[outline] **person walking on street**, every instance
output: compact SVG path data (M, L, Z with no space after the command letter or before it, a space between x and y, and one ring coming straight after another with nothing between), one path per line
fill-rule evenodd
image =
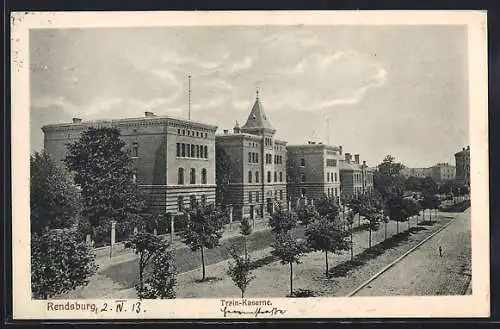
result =
M439 246L439 254L441 258L442 256L442 248L443 247Z

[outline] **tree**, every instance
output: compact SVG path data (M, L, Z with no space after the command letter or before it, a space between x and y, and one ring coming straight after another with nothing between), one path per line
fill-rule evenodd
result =
M247 238L252 232L252 228L248 220L248 218L244 217L243 217L240 223L240 233L242 234L244 241L244 245L245 259L248 259L247 240Z
M176 279L176 268L175 268L173 252L169 249L169 245L165 240L161 240L155 253L153 250L153 255L148 266L149 270L145 274L144 283L142 289L138 294L139 298L150 299L154 299L158 298L163 299L171 299L175 298L175 292L174 288L177 282ZM136 290L138 287L136 284Z
M78 190L72 178L66 170L54 162L46 152L41 153L35 152L30 158L30 220L32 233L39 233L44 229L57 229L68 228L75 224L79 208L80 199Z
M272 232L278 234L289 231L297 226L297 215L293 212L289 211L278 205L275 210L272 214L269 220L269 224Z
M359 210L359 214L366 218L368 220L369 236L369 248L371 248L372 236L372 231L375 230L375 231L379 229L380 222L382 218L381 212L383 204L382 200L380 196L374 192L375 193L366 194L362 195L360 199Z
M331 221L335 221L339 213L339 207L335 198L323 196L324 197L322 197L316 201L316 205L317 211L320 216L320 217L325 218Z
M378 190L378 191L384 199L388 198L389 194L393 192L398 193L402 192L404 189L404 185L405 181L403 176L401 174L401 170L405 167L400 163L395 162L395 158L391 155L387 155L374 173L374 188Z
M216 152L216 172L215 176L216 182L216 204L220 205L224 204L225 200L224 199L227 192L227 188L230 180L231 171L232 167L230 158L226 151L217 144L215 148Z
M316 220L309 225L306 230L306 235L308 244L311 249L317 251L321 251L325 253L325 262L326 266L325 271L325 276L328 276L329 269L328 260L328 252L337 253L349 249L350 242L347 239L349 232L344 229L344 225L337 221L332 221L326 217L321 217L320 219Z
M230 262L229 269L227 273L231 278L235 284L241 291L241 298L244 298L244 294L249 284L254 278L251 274L251 263L249 258L247 257L244 258L238 255L238 254L233 247L230 251L234 264Z
M405 209L403 195L400 193L392 193L389 197L386 202L387 210L390 219L396 221L397 225L397 232L399 235L399 222L404 221L407 217L407 213Z
M307 247L305 242L297 239L291 231L283 231L275 235L275 239L272 245L273 249L271 252L271 254L279 258L282 265L290 264L290 296L293 295L293 263L300 264L300 260L301 256L307 252Z
M77 232L73 229L55 229L53 230L45 230L39 233L33 233L31 236L31 284L33 297L39 299L47 299L71 291L78 287L87 285L90 277L98 270L95 264L95 255L91 252L90 248L86 243L79 240Z
M83 200L82 214L89 219L90 223L95 227L113 220L119 222L126 221L131 214L137 214L144 211L144 203L139 196L139 191L133 178L132 161L125 149L125 143L120 137L120 131L116 128L90 128L81 133L80 140L68 145L68 154L64 160L69 170L74 173L75 183L80 186Z
M147 295L147 289L144 285L145 283L144 276L146 268L157 252L163 248L164 243L161 237L152 234L147 232L140 231L140 232L133 234L130 238L130 240L125 243L125 248L133 249L136 254L139 255L139 281L136 288L139 298L144 298L145 295Z
M430 210L433 209L437 209L440 204L440 202L439 198L435 195L429 194L430 193L425 193L422 198L421 203L422 211L424 211L429 208L429 216L430 214L429 220L432 220L432 214Z
M356 214L358 215L358 226L360 226L360 216L359 211L360 213L361 200L359 196L351 196L347 201L348 208L350 209L350 213L352 213L353 217L353 221Z
M200 250L201 254L202 270L202 282L206 279L204 252L204 248L211 249L217 247L220 243L220 239L222 238L224 218L224 213L213 204L194 204L187 212L188 228L182 232L183 242L189 246L192 251Z
M347 214L346 219L345 219L349 227L350 240L349 244L350 248L351 262L354 258L353 247L353 229L354 217L354 213L351 212Z
M410 218L414 216L419 214L420 208L419 204L414 199L410 198L405 198L403 199L403 203L404 213L406 214L408 221L408 230L410 227Z
M304 204L299 207L297 211L297 215L302 224L306 226L313 222L314 220L318 218L319 214L314 205L310 204Z

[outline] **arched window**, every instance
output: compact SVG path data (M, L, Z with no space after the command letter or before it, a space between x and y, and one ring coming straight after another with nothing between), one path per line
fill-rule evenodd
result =
M179 168L178 171L178 183L179 185L183 185L184 183L184 170L183 168Z
M252 163L252 153L250 152L248 152L248 162L251 163Z
M252 171L249 171L248 174L248 183L252 183Z
M279 181L282 182L283 180L283 174L281 171L279 174Z
M133 143L132 152L132 157L138 157L138 145L137 143Z
M255 173L255 182L258 183L259 183L259 173L257 170Z
M202 184L207 184L207 171L204 167L202 170Z
M190 184L196 184L196 170L195 168L191 168L190 175Z
M271 173L269 170L267 173L267 182L270 183L271 183Z
M274 172L274 182L277 182L277 172Z
M260 162L259 161L259 154L258 153L254 154L256 155L256 163Z

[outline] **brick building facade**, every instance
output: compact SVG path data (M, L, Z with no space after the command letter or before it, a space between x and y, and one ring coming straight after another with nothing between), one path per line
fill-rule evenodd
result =
M288 174L288 191L292 204L296 204L300 198L317 199L324 196L340 198L340 181L339 163L342 158L342 147L331 146L318 143L309 142L309 144L303 145L291 145L287 146L288 160L287 168Z
M252 219L258 217L262 218L272 213L275 202L287 203L287 190L286 163L287 159L286 142L274 138L276 131L272 126L264 111L261 101L258 94L245 124L240 128L237 123L231 133L227 130L216 136L217 147L223 149L228 156L231 163L231 169L227 193L224 197L226 205L232 207L233 217L238 220L245 216Z
M136 118L113 120L84 121L75 118L72 123L47 125L42 128L44 135L44 149L55 161L63 161L67 151L66 144L78 140L82 132L89 127L114 127L118 128L132 158L134 174L139 187L144 191L149 205L154 212L166 212L177 213L182 205L187 206L196 198L204 199L208 202L215 202L215 134L217 127L197 122L165 116L157 116L150 112L145 112L145 116L141 118Z
M344 160L340 161L340 174L342 191L342 195L347 198L373 191L373 170L367 166L365 160L361 165L359 154L356 154L353 162L351 153L345 153L345 157Z
M464 186L470 187L470 146L465 147L459 152L455 153L456 169L456 182Z

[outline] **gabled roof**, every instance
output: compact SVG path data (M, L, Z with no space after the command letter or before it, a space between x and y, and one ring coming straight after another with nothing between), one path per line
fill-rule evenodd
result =
M275 130L268 119L264 111L264 110L257 93L257 96L254 104L245 124L241 128L247 130L250 129L266 129Z

